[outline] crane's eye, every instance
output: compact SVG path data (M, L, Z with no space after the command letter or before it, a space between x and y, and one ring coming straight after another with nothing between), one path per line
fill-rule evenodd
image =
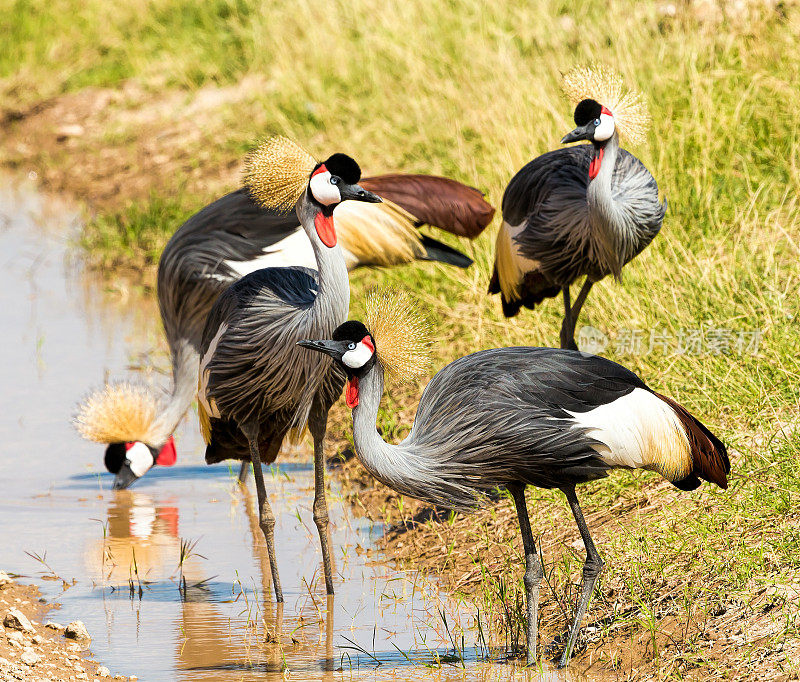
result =
M350 342L348 345L348 350L353 350L356 348L356 344L354 342Z
M332 175L330 179L330 183L334 185L335 185L339 184L340 180L338 176L336 176Z
M600 126L601 122L601 120L602 119L598 118L594 120L594 125L596 126Z

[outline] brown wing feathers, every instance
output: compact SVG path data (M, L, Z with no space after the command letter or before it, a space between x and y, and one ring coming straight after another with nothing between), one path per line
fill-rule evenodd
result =
M495 210L483 197L482 193L476 189L446 178L424 175L391 174L361 179L360 185L398 205L416 217L418 221L470 239L476 238L492 220Z
M698 420L679 404L668 397L655 393L655 395L668 404L673 410L684 428L689 441L693 464L693 470L691 475L681 481L673 482L677 487L684 490L690 490L699 486L698 477L717 485L723 489L727 489L727 475L730 471L730 464L726 448L723 443Z

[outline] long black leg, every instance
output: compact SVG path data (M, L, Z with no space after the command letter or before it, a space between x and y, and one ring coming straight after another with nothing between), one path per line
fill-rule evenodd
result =
M314 402L309 419L309 426L314 442L314 468L315 494L313 506L313 518L318 530L321 546L323 561L323 567L327 594L331 595L334 593L332 577L332 566L330 548L329 521L325 485L325 464L324 445L327 423L327 411L321 404L318 397Z
M564 315L560 335L560 347L563 349L568 349L574 346L572 322L569 285L562 288L564 308Z
M588 276L585 279L580 291L571 309L570 314L572 325L572 336L574 337L575 329L579 315L587 297L594 283Z
M561 488L567 498L585 547L587 556L583 569L582 594L568 638L567 643L558 667L563 668L567 665L595 584L602 570L604 563L596 549L585 521L576 495L574 486Z
M276 601L280 603L284 601L279 576L274 544L274 536L275 518L268 501L264 482L258 441L259 433L259 427L257 423L241 426L243 432L248 439L251 459L252 463L259 507L259 524L264 535L266 543Z
M241 464L240 471L238 477L238 482L243 485L245 484L248 476L251 462L243 460Z
M527 665L534 664L537 656L539 587L543 575L543 571L531 529L525 497L525 484L515 483L507 486L514 500L518 516L526 562L526 571L524 577L524 583L526 590L526 600L528 624L527 631Z

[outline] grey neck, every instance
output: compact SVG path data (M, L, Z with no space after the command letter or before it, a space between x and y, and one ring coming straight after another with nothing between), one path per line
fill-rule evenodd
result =
M318 292L310 312L314 329L324 334L331 334L336 327L347 319L350 295L348 272L344 256L338 243L334 247L329 247L322 243L317 233L315 219L320 210L319 206L310 200L307 189L296 206L296 212L299 220L310 241L316 258L318 273Z
M407 479L410 473L408 464L409 458L414 459L412 449L408 447L405 441L396 446L385 442L379 434L376 427L378 413L384 389L384 371L377 361L373 366L358 382L359 404L352 410L354 444L357 455L364 466L370 473L386 485L402 492L408 492Z
M624 245L627 240L627 226L619 206L613 196L612 181L619 150L619 139L616 130L604 147L603 156L598 175L588 183L587 200L590 220L592 224L596 259L618 278L621 274L621 270L626 260L621 257L625 250Z
M168 401L152 427L151 446L160 448L174 432L196 395L197 389L197 374L199 362L199 356L191 344L185 339L178 339L173 345L172 359L173 377L173 389Z
M377 362L359 381L359 403L353 410L353 432L356 454L366 469L381 482L398 492L427 502L452 508L466 509L473 508L478 502L480 491L474 475L474 467L468 463L461 467L453 449L456 445L446 439L424 445L417 440L415 424L407 438L395 445L386 443L377 432L376 423L384 386L384 371Z

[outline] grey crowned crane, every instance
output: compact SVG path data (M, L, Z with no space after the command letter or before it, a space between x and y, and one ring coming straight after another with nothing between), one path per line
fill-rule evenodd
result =
M297 347L296 342L310 336L328 336L346 319L349 306L349 279L344 257L338 244L332 210L344 200L380 203L380 198L358 186L361 171L355 161L343 154L335 154L320 164L291 141L276 136L262 145L249 159L249 186L254 197L270 210L294 209L315 253L317 270L300 267L275 267L256 270L231 285L216 300L205 323L200 349L198 413L207 448L205 457L208 464L230 459L252 462L259 506L260 524L266 540L276 600L283 601L274 546L274 517L267 499L261 464L274 462L286 434L309 428L314 442L315 495L312 514L320 536L327 593L334 593L327 528L328 516L325 494L323 446L329 408L341 393L345 378L329 359Z
M502 203L503 222L497 237L494 271L489 286L489 294L500 293L504 316L514 317L523 305L532 309L546 298L563 294L564 314L560 337L561 347L576 349L574 337L578 315L593 284L610 274L619 279L623 266L641 252L660 231L667 204L660 202L656 180L637 158L620 147L620 135L633 142L644 141L650 120L641 94L625 90L620 77L603 67L577 68L564 77L564 93L577 104L574 113L576 128L562 139L562 144L586 140L589 144L550 151L532 160L513 177L505 191ZM574 304L570 304L570 285L581 277L585 278Z
M78 430L92 438L125 438L125 440L97 440L108 445L104 459L108 470L115 475L114 489L127 488L155 464L172 465L177 458L172 434L196 396L201 336L209 311L221 292L241 277L260 268L277 266L317 268L312 245L294 212L268 210L259 204L247 186L221 197L188 219L170 239L159 260L157 290L162 320L171 353L173 380L171 395L166 401L147 395L146 388L128 383L107 386L91 396L92 414L79 416L78 422L100 421ZM343 202L334 212L338 241L348 267L399 265L417 260L432 260L466 268L472 262L467 256L419 232L419 226L426 224L473 239L491 222L495 211L478 190L446 178L423 175L390 174L361 179L360 186L383 197L384 203ZM144 423L136 414L144 403L154 421ZM244 462L239 478L243 480L250 465Z
M567 665L591 594L603 562L594 545L575 493L576 484L604 477L614 468L641 468L657 472L682 491L696 489L704 479L726 489L730 466L725 446L704 425L676 402L649 389L638 376L610 360L577 351L529 347L490 349L458 359L440 370L424 389L410 434L396 446L383 441L375 428L386 372L407 376L421 365L423 328L406 295L384 291L367 301L367 326L354 320L344 323L326 340L304 340L301 345L328 355L348 374L347 401L352 410L354 446L361 463L381 482L403 494L449 508L468 510L487 500L484 494L500 486L508 489L516 505L526 559L527 638L528 664L536 661L538 592L543 572L534 543L524 495L526 485L560 489L567 498L586 550L581 596L559 666Z

